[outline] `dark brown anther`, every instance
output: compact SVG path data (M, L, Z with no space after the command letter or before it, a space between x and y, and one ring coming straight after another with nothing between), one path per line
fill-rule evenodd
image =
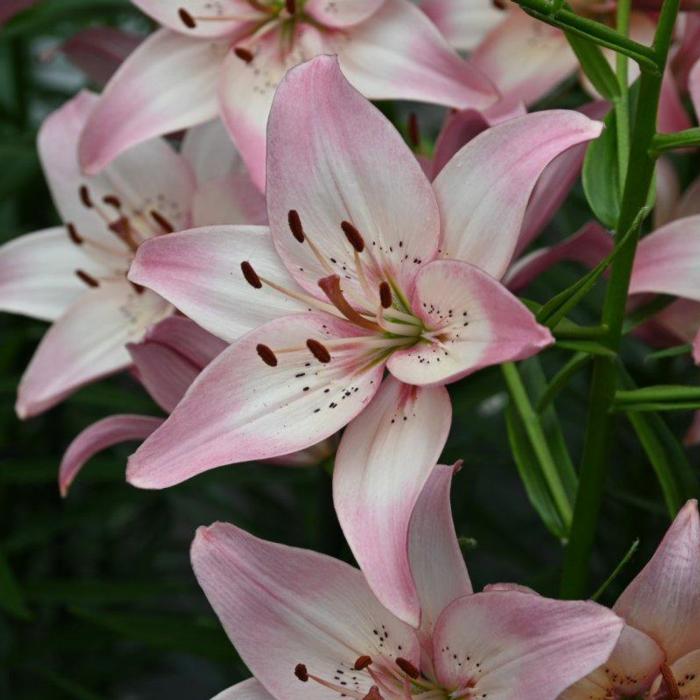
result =
M69 236L72 242L77 245L81 245L84 241L84 240L79 234L74 224L70 223L67 223L66 227Z
M254 54L249 50L243 47L235 47L233 50L235 55L244 62L248 64L252 62L254 58Z
M263 287L262 282L252 266L248 261L243 261L241 264L241 269L245 279L251 286L257 289Z
M75 273L78 278L89 287L94 288L99 287L99 281L92 276L81 269L76 269Z
M130 284L137 294L143 294L145 290L145 287L129 280Z
M507 4L506 0L492 0L492 4L496 9L501 10L506 10L507 8Z
M354 670L360 671L365 669L372 664L372 660L370 656L366 655L361 655L356 661L354 665Z
M409 115L407 125L407 132L409 143L413 149L418 149L421 143L421 138L419 125L417 116L415 112L411 112Z
M382 281L379 286L379 290L381 306L385 309L387 309L392 306L393 301L393 297L390 285L386 281Z
M285 6L287 10L287 11L290 15L294 15L296 12L296 0L285 0Z
M150 215L155 222L162 228L165 233L171 233L175 231L175 228L172 223L156 210L151 210Z
M305 665L300 663L301 664L297 664L294 670L294 674L299 680L303 682L307 682L309 678L308 671Z
M306 342L307 347L314 356L318 360L322 363L329 363L331 359L331 355L324 345L318 341L313 339L308 339Z
M82 204L87 208L93 208L93 203L89 191L88 187L85 185L81 185L79 189L79 194Z
M411 662L404 658L398 657L396 661L397 666L412 679L416 679L420 676L420 672Z
M364 249L365 245L363 237L354 225L347 221L341 222L341 227L347 239L356 251L360 254Z
M189 29L196 29L196 21L188 11L183 8L179 8L178 13L180 19L185 26Z
M278 362L276 357L273 351L267 346L263 344L258 344L256 347L256 351L263 361L269 366L273 367L277 366Z
M127 217L122 216L108 224L108 228L119 237L126 242L131 234L131 229L129 221Z
M379 690L378 686L372 686L369 691L364 697L363 700L384 700L384 699Z
M105 195L102 199L103 203L112 207L115 209L120 210L122 205L118 197L114 195Z
M293 236L299 243L303 243L305 239L305 235L300 216L296 210L290 210L288 213L288 224Z

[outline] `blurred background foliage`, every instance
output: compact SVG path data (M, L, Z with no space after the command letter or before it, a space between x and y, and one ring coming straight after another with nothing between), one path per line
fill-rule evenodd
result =
M196 584L189 565L188 549L195 527L220 519L234 522L260 536L350 559L331 507L330 465L305 470L253 464L220 469L163 492L138 491L123 481L127 448L112 449L90 462L65 501L58 496L57 472L62 452L77 433L98 418L115 413L159 413L140 387L127 376L115 377L81 391L47 414L21 423L12 408L18 380L45 328L42 323L2 314L0 324L0 698L13 700L181 699L204 699L247 675ZM556 596L562 551L528 501L508 445L504 415L508 399L499 369L494 367L451 387L455 418L444 461L464 459L464 467L455 480L453 494L456 524L476 588L493 581L517 581ZM0 29L0 241L58 223L35 152L35 133L42 119L88 82L60 51L65 41L87 26L114 26L145 35L152 27L126 0L43 0ZM604 581L637 537L642 541L637 554L600 599L609 604L654 549L669 521L657 481L625 417L620 417L616 434L615 457L591 572L595 588ZM650 349L629 338L624 351L638 384L695 382L697 374L687 357L649 359ZM583 370L555 403L575 463L580 457L588 376ZM546 240L556 240L571 233L590 216L579 186L544 234ZM580 271L561 266L533 284L526 296L543 301L575 280ZM544 105L574 106L586 100L572 80ZM434 137L442 118L440 109L418 108L426 143ZM550 378L571 355L556 349L540 359ZM594 293L578 311L577 321L593 322L600 296ZM691 418L683 413L663 416L677 436L682 436ZM402 129L411 106L385 105L387 112ZM687 454L692 469L697 473L698 452Z

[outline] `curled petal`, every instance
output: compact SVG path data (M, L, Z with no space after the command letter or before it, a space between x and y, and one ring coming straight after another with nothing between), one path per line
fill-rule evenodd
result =
M159 30L143 42L128 58L108 83L81 136L78 157L85 172L95 174L128 148L153 137L186 128L213 118L217 113L216 85L220 67L227 45L208 42L181 36L167 30Z
M107 448L129 441L144 439L163 423L162 419L147 416L131 415L114 415L96 422L81 432L71 443L64 454L59 471L59 487L62 496L66 496L72 483L87 462L96 454Z
M347 564L323 555L260 540L232 525L219 523L199 529L191 550L192 563L198 580L239 654L254 674L276 698L288 700L325 700L334 694L314 681L303 683L293 676L299 663L310 674L332 683L337 683L338 669L349 676L348 682L358 698L366 694L374 683L367 670L355 671L354 666L358 658L365 656L375 659L400 656L417 666L419 662L419 647L412 630L384 609L371 592L360 572Z
M408 557L408 528L414 506L439 457L449 433L452 412L448 392L442 387L422 388L405 385L392 378L388 378L367 408L346 429L336 456L333 480L334 501L339 520L349 544L372 589L383 604L401 619L417 627L420 621L420 603L412 577Z
M161 488L178 483L206 470L222 465L285 455L308 447L332 435L354 418L367 405L379 386L383 369L381 365L368 366L365 357L350 343L330 346L330 342L357 335L357 327L324 314L299 314L270 322L243 337L218 356L200 375L164 425L150 437L130 459L127 477L132 484L144 488ZM330 361L317 349L331 346ZM307 344L309 339L316 352L312 352Z

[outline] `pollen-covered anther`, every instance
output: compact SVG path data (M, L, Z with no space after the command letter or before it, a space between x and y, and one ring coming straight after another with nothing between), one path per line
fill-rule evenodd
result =
M81 185L79 188L79 195L81 202L85 207L89 209L93 208L93 204L88 187L85 185Z
M74 244L79 245L83 245L84 239L79 234L74 224L70 223L67 223L66 226L69 237Z
M243 261L241 264L241 269L245 279L253 288L259 289L263 286L262 282L252 266L248 261Z
M254 54L248 49L243 47L238 46L234 47L233 51L236 56L243 61L248 64L252 62L254 58Z
M152 218L161 228L165 233L171 233L175 231L175 228L173 224L159 212L156 210L151 210L149 213Z
M294 237L299 243L303 243L305 239L305 235L300 216L297 210L290 210L288 213L288 224L291 232Z
M300 663L296 665L294 670L294 674L300 681L305 682L309 681L309 676L307 668L304 664Z
M314 339L307 339L306 344L309 350L319 362L326 364L331 361L331 356L325 345Z
M354 670L360 671L365 669L372 664L372 658L367 655L360 655L355 662L354 667L353 665Z
M122 205L120 200L117 196L109 194L110 195L104 195L102 199L103 203L114 208L115 209L120 210Z
M92 276L88 273L80 269L76 269L75 273L78 278L89 287L94 288L99 287L99 281Z
M413 149L419 148L421 141L421 137L419 124L417 116L415 112L411 112L409 115L407 125L407 134L409 143Z
M396 662L397 666L412 679L417 679L420 675L419 670L408 660L402 657L397 657Z
M261 359L269 366L273 367L277 366L278 362L277 358L273 351L267 345L261 344L256 345L256 350Z
M371 687L368 693L364 696L363 700L384 700L384 699L380 692L378 687L376 685Z
M355 226L351 223L347 221L341 222L341 227L347 239L356 251L360 253L365 249L365 243L363 237Z
M379 286L379 290L381 306L385 309L391 308L393 301L393 297L390 285L386 281L382 281Z
M287 11L290 15L294 15L296 12L296 0L285 0L285 6Z
M183 24L189 29L196 29L196 21L192 16L187 10L183 8L178 8L178 15Z

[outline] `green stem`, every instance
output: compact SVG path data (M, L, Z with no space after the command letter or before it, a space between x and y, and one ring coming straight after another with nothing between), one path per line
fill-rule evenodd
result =
M586 433L578 489L569 541L566 549L561 588L562 598L577 598L586 596L589 564L595 539L608 463L608 452L613 422L610 410L614 401L617 384L617 359L603 356L594 359L594 364ZM616 229L618 233L630 230L644 207L653 179L655 160L650 151L656 132L657 116L662 79L680 0L665 0L660 13L653 49L657 70L649 71L642 66L639 96L631 141L630 164L625 182L620 214ZM613 263L603 308L602 321L610 329L609 347L617 352L620 345L631 273L638 240L638 224L636 233L615 241L620 250Z
M617 143L618 165L620 176L620 183L625 181L628 165L630 147L629 130L629 87L628 56L622 53L616 53L616 71L620 92L614 103ZM617 6L617 31L624 36L628 36L629 31L631 8L631 0L619 0Z
M550 450L537 413L532 405L517 368L512 362L501 365L502 372L514 404L523 422L531 445L541 467L542 472L562 521L567 530L571 522L572 516L571 505Z
M652 145L652 152L655 155L671 150L696 146L700 145L700 127L694 127L679 132L671 133L660 133L655 136Z

